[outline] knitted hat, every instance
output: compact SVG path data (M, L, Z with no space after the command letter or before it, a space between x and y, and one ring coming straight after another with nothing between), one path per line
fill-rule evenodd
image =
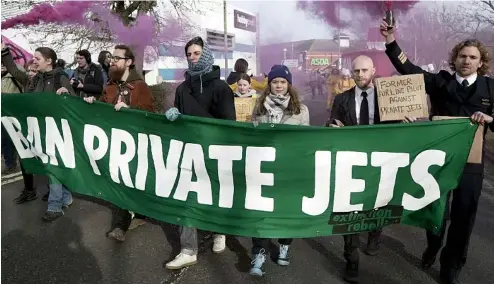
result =
M268 75L268 83L270 83L273 79L278 78L283 78L287 80L289 82L288 83L292 84L292 75L290 71L289 72L289 68L284 65L273 65Z

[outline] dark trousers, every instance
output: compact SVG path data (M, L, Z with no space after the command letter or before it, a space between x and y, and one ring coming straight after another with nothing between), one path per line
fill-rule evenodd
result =
M267 238L252 238L253 247L252 248L252 254L255 255L255 254L259 254L262 249L266 252L270 251L269 250L269 243L271 239ZM278 239L279 244L282 245L289 245L292 243L293 239Z
M1 146L2 154L4 158L6 168L12 168L15 164L15 147L8 133L3 125L2 124L1 131Z
M112 217L114 221L114 225L112 229L116 228L120 228L121 229L125 232L127 231L130 225L132 220L132 216L129 212L128 210L122 209L117 207L112 211L113 216Z
M25 169L24 168L21 163L20 165L23 178L24 185L24 189L28 191L34 191L34 176L35 175L26 173Z
M114 224L112 228L112 229L116 228L120 228L121 229L125 232L127 232L131 223L132 219L132 215L129 211L115 206L115 210L113 210L112 215L113 222ZM139 214L135 214L135 218L143 219L146 217L144 216Z
M349 263L353 263L358 264L359 262L360 235L361 234L348 234L350 235L345 235L343 236L344 240L344 256L345 260ZM379 230L375 230L368 233L368 238L370 239L375 238L379 238L380 237L382 233L382 229L377 229Z
M453 192L453 199L451 205L450 224L447 237L446 244L442 251L440 259L441 265L441 277L448 282L457 277L461 269L464 265L466 261L471 234L474 226L479 200L481 194L483 179L483 169L482 165L477 165L467 164L458 186ZM442 244L442 236L435 236L428 240L429 245ZM480 171L471 171L477 167L482 167Z
M315 96L316 98L316 87L318 92L317 95L322 96L323 91L322 88L322 84L313 83L309 86L311 86L311 91L313 99Z

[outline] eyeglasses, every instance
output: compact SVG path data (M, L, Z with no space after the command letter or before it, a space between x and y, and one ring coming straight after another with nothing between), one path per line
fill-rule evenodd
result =
M111 60L111 61L116 62L123 59L126 60L131 59L127 57L112 56L108 58L112 59Z

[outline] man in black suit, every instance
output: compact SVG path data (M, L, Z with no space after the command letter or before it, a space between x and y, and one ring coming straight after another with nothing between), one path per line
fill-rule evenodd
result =
M381 34L386 38L386 53L394 66L401 74L424 74L426 91L430 96L432 106L435 115L465 117L470 117L473 122L484 125L494 131L494 127L492 114L494 99L494 80L485 76L489 70L490 56L485 46L477 40L467 40L460 43L453 48L449 63L454 74L442 70L437 74L430 73L411 63L395 41L394 30L389 28L385 21L381 22ZM458 283L458 278L461 268L465 265L470 238L474 224L483 181L483 171L484 167L483 162L479 164L466 164L457 188L453 192L450 217L451 223L448 232L446 245L442 251L440 259L441 265L440 276L442 284L453 284ZM446 224L443 223L442 234L435 236L431 232L427 232L428 246L422 257L422 264L425 269L432 266L442 245ZM407 118L408 122L414 122L416 118Z
M380 123L379 112L377 101L377 93L373 83L375 75L375 69L372 59L366 56L359 56L352 62L352 76L357 86L346 91L335 98L331 112L331 116L326 125L336 127L362 125L370 125ZM344 256L347 262L344 279L351 283L358 283L359 249L360 245L359 234L352 234L350 235L344 235ZM369 233L367 247L364 252L369 255L376 255L379 250L379 238L382 232L382 228Z

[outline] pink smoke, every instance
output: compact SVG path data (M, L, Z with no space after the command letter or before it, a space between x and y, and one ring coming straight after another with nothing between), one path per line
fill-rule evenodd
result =
M384 12L390 8L395 12L407 13L418 1L298 1L297 6L300 9L324 20L328 24L333 27L343 28L348 26L352 23L343 20L340 16L339 10L347 9L353 14L366 13L377 19L384 16Z
M86 21L84 14L86 10L94 4L94 2L88 1L71 1L69 2L64 2L53 4L45 3L34 6L29 12L6 20L1 23L3 29L7 29L12 28L18 25L28 26L35 25L42 23L72 24L84 24Z
M158 31L154 20L151 16L143 14L139 15L134 23L129 26L125 26L121 19L107 7L102 5L96 5L91 9L95 16L99 19L99 28L110 34L115 42L122 43L132 47L136 53L142 54L147 46L152 46L156 47L165 42L174 40L180 36L181 32L181 28L176 21L164 19L167 24L165 29ZM98 29L97 24L91 24L90 28L94 30Z
M135 49L136 54L142 54L147 46L158 46L164 42L169 42L174 40L181 35L181 26L173 19L169 19L165 18L166 26L163 30L158 31L152 17L144 14L138 16L135 22L129 26L125 26L121 19L115 14L111 10L106 2L86 1L66 1L54 4L45 3L34 6L30 11L25 14L8 19L2 22L2 28L6 29L21 25L26 26L37 25L43 23L52 23L64 25L79 24L84 26L98 33L106 33L110 35L113 41L131 46ZM92 14L89 20L87 16L89 11Z

